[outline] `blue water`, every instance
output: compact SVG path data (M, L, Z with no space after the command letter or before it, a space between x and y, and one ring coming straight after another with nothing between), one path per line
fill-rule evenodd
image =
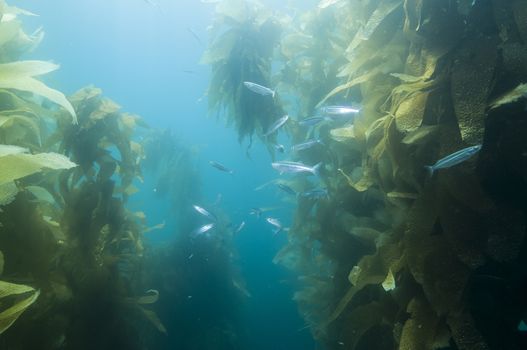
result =
M286 241L284 234L273 237L269 224L248 215L250 207L281 207L273 215L281 219L287 227L291 222L293 208L274 187L255 192L254 188L278 176L270 165L271 160L265 149L255 141L251 150L251 158L246 157L246 145L240 145L235 131L226 127L223 121L207 115L207 105L205 95L209 77L209 67L198 64L207 42L206 28L212 21L213 7L195 0L159 1L159 9L142 0L55 0L51 1L21 0L12 4L37 13L39 17L24 19L30 28L43 27L46 33L44 41L30 57L34 59L51 60L61 65L61 69L44 79L48 84L68 94L72 93L84 86L92 84L102 89L104 94L121 105L124 110L141 116L154 128L169 128L192 149L197 149L196 158L201 176L204 204L211 204L220 193L222 197L221 207L235 225L245 219L247 226L234 242L238 257L236 263L252 296L245 304L242 315L251 349L314 349L315 345L292 300L295 276L272 263L272 258ZM153 245L163 245L172 240L175 233L169 204L147 191L133 199L130 206L147 214L149 226L166 221L166 228L150 236ZM234 177L221 173L207 164L209 160L219 161L235 170ZM267 1L270 6L279 6L280 1ZM198 36L199 41L191 34L190 29Z

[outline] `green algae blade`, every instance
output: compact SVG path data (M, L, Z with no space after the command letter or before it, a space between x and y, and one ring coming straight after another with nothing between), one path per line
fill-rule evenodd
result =
M42 153L33 155L24 153L14 153L1 156L2 148L0 148L0 185L4 185L13 181L38 172L45 168L55 170L68 169L78 166L69 160L66 156L55 153ZM19 149L13 148L14 150L19 152Z
M40 61L18 61L15 62L0 64L0 88L6 89L10 89L32 93L43 97L61 106L68 111L71 115L74 123L77 123L76 113L72 105L62 93L49 87L33 77L51 72L59 68L59 66L50 62Z
M0 300L13 295L29 294L26 297L20 300L10 307L0 313L0 334L1 334L10 327L25 310L36 301L40 293L40 292L29 286L16 284L0 281Z

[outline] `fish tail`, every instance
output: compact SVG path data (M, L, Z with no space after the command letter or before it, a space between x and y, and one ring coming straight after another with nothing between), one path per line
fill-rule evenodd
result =
M320 162L314 166L312 170L312 172L315 176L319 176L319 172L322 165L322 162Z
M429 177L432 177L434 173L435 169L433 166L425 166L425 168Z

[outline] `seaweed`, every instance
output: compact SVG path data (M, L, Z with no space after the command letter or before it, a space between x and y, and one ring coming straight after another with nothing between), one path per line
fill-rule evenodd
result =
M526 304L518 300L526 288L517 282L526 276L516 268L525 258L525 204L521 199L525 185L525 162L518 157L526 145L518 136L525 130L523 119L525 71L522 67L525 45L520 36L525 26L516 22L525 12L517 3L488 2L386 1L321 1L317 20L328 22L319 40L334 44L337 37L348 41L343 50L325 50L323 61L340 63L338 77L318 75L316 83L327 91L316 104L360 102L362 112L349 124L317 127L320 137L333 156L325 159L326 167L321 179L329 186L329 197L314 207L299 200L288 244L274 260L297 272L304 284L295 298L314 337L327 348L368 349L480 349L521 348L523 343L516 329ZM441 172L430 178L424 173L424 166L467 145L483 143L483 151L478 159ZM299 37L302 46L283 48L289 65L297 59L320 60L315 40L302 40L293 25L288 35ZM322 277L318 266L311 263L313 247L331 269ZM520 310L514 310L493 290L502 285ZM312 105L312 94L298 92L300 104ZM307 138L312 131L297 128L294 138ZM300 157L305 160L318 156L311 149ZM481 303L483 295L494 303L494 307ZM306 28L310 21L304 17L299 28ZM483 282L480 273L491 270ZM282 77L290 76L290 71L284 71Z
M273 54L273 49L277 46L280 32L280 19L275 17L270 10L265 9L257 2L242 0L229 0L223 2L216 7L216 19L214 24L211 28L211 43L202 58L202 63L211 65L212 75L207 94L209 110L227 120L228 124L233 124L237 130L240 143L246 137L251 138L255 134L264 141L272 141L274 137L265 138L263 135L273 122L284 115L277 96L263 96L256 94L245 87L243 82L251 82L266 86L272 86L271 76L271 61Z

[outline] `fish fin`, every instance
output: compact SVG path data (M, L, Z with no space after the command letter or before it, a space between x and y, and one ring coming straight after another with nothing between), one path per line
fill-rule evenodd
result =
M272 97L274 100L276 92L273 90L272 93Z
M313 168L313 173L315 176L319 176L319 172L321 167L323 163L321 162L317 163Z
M435 169L433 166L425 166L425 168L429 177L432 177L434 173Z

